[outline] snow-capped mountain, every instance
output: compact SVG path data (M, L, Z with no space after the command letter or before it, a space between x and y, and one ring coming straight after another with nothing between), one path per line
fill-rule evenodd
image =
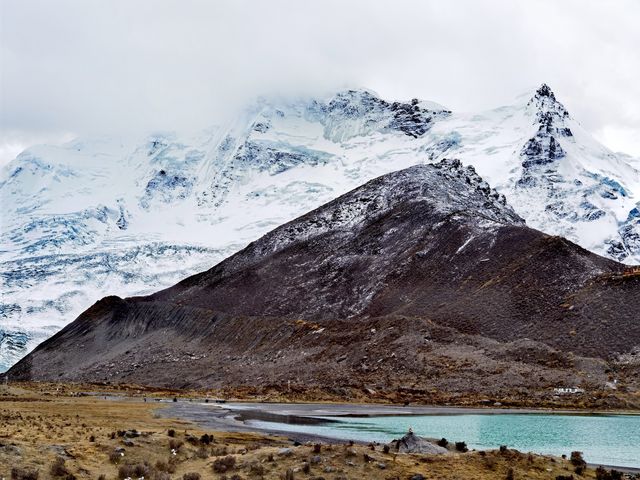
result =
M108 294L124 296L148 293L212 265L268 231L377 176L409 166L454 157L470 164L503 195L531 227L566 237L595 252L630 263L640 262L640 173L624 155L616 155L594 140L571 116L546 85L510 106L476 114L454 113L437 104L414 99L409 102L386 102L367 90L348 90L325 99L261 100L231 122L189 139L170 134L156 134L142 140L80 139L60 147L40 146L27 149L1 171L0 196L3 205L0 250L3 295L0 307L0 368L8 367L44 338L54 333L98 299Z

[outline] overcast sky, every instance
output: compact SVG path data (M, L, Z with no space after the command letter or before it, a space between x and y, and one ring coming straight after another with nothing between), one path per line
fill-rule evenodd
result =
M22 149L34 143L56 143L81 135L196 129L213 124L219 116L257 94L316 93L346 86L364 86L390 99L421 98L436 101L458 111L480 110L510 103L516 95L547 81L575 118L612 149L640 156L640 0L536 0L518 1L440 0L436 1L368 0L358 1L198 0L1 0L1 46L0 164L12 159Z

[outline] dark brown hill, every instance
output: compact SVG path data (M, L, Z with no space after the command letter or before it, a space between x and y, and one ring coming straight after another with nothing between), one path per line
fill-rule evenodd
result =
M640 346L640 275L625 275L628 267L589 252L568 241L528 228L499 195L470 169L454 160L432 165L420 165L379 178L275 230L209 270L151 296L123 299L107 296L9 370L12 379L114 381L181 387L217 387L229 385L279 385L291 382L324 388L371 385L383 390L403 385L416 389L432 388L483 392L534 386L544 388L569 382L603 384L616 358Z

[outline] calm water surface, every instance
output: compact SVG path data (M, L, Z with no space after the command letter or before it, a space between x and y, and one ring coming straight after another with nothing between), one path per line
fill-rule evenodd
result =
M438 438L444 437L451 441L466 441L470 448L481 449L492 449L504 445L523 451L557 455L568 454L575 450L582 451L588 463L633 467L640 467L640 416L630 415L584 415L506 414L497 415L477 414L460 414L456 415L387 416L373 417L331 417L335 422L317 425L291 425L280 423L256 421L250 423L265 428L311 433L345 439L385 442L403 435L411 426L417 435Z

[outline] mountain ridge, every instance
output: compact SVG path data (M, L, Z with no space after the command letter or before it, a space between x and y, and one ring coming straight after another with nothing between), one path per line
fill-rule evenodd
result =
M3 214L0 256L4 297L0 303L0 369L10 365L33 346L62 327L107 291L122 296L148 294L215 263L272 229L377 176L418 163L435 162L452 155L474 165L530 225L548 233L565 236L597 252L631 263L640 259L640 216L635 215L640 181L637 170L595 142L568 114L547 86L527 100L512 106L475 115L458 114L438 105L419 100L388 102L367 91L348 90L323 99L262 103L233 122L190 139L160 133L132 144L106 140L77 140L58 148L34 147L2 171L0 195L7 211ZM565 153L561 158L549 158L552 137L555 151ZM571 137L559 134L569 128Z
M380 177L275 230L205 272L192 276L170 288L145 297L106 297L18 363L8 373L11 379L134 383L183 388L265 387L296 382L323 389L372 386L381 391L390 391L402 384L426 392L436 389L493 394L529 387L532 392L548 392L558 385L575 384L602 391L613 368L622 388L638 389L638 369L621 361L620 357L637 355L640 332L633 305L640 301L640 275L630 273L629 267L593 254L569 241L530 229L505 201L474 172L457 161L445 160L437 164L419 165Z

